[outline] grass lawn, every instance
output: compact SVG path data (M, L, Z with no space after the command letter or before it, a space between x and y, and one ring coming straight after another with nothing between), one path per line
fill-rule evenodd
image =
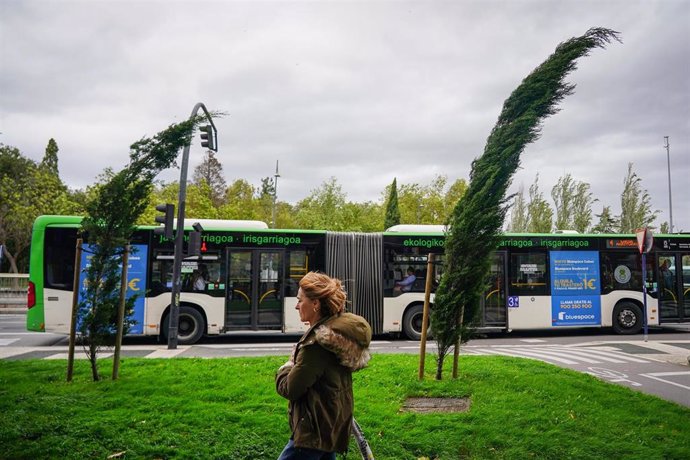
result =
M428 355L426 381L417 381L417 355L374 355L369 367L355 375L355 415L365 432L377 459L483 459L690 459L690 409L582 374L537 361L504 357L460 357L461 378L457 379L433 380L434 358ZM274 372L285 360L285 356L254 358L188 359L123 359L119 381L92 382L87 362L77 361L73 383L65 383L66 361L0 361L0 458L13 459L67 458L72 459L99 458L192 459L276 459L289 436L285 401L274 391ZM465 413L419 414L399 411L406 398L411 396L470 397L472 407ZM101 373L109 376L112 360L102 360ZM352 442L347 459L360 458Z

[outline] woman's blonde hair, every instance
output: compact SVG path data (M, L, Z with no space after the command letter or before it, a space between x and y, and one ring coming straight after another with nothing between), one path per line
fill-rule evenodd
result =
M313 300L319 300L321 305L321 313L323 317L333 316L344 311L347 297L340 280L335 278L332 278L322 273L314 272L309 272L299 281L299 286L306 297Z

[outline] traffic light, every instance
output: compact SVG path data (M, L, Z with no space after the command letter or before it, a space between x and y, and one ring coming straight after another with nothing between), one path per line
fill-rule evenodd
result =
M200 129L202 142L201 143L202 147L204 147L210 150L217 151L216 138L215 138L213 126L209 124L209 125L202 126L198 129Z
M156 206L156 210L165 213L162 215L157 215L155 218L155 222L162 224L164 226L154 229L155 234L163 235L167 239L173 239L174 233L174 204L161 204Z
M201 255L201 233L196 231L192 231L189 235L188 245L187 256L197 256Z
M199 222L193 224L194 231L190 232L189 237L187 251L187 256L200 256L202 247L201 234L203 228Z

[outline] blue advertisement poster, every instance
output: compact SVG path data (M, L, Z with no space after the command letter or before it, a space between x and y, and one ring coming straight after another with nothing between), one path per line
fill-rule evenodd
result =
M144 293L145 293L147 261L148 250L147 245L131 245L132 251L129 256L128 261L127 288L126 295L127 299L136 294L141 294L136 300L134 306L134 310L132 318L135 322L130 329L129 334L142 334L143 330L145 299ZM86 276L85 269L89 266L92 255L90 251L91 245L84 243L81 260L80 269L80 286L84 287ZM79 302L82 302L82 293L80 289Z
M552 296L552 326L562 326L601 325L601 317L599 259L597 251L551 251L550 257L551 292Z

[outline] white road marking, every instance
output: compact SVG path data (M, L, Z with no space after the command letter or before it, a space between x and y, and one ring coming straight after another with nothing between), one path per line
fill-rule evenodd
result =
M475 350L484 353L522 357L527 357L540 359L546 361L558 362L564 364L578 364L582 363L595 364L599 364L603 362L616 363L620 364L628 362L649 363L649 360L645 360L620 352L597 350L589 348L563 347L530 347L526 346L522 347L512 346L496 346L489 348L479 348Z
M649 378L657 380L667 384L673 385L685 389L690 390L690 386L684 385L668 380L660 378L661 377L673 376L684 375L690 375L689 370L684 372L663 372L659 373L639 374L640 376Z
M527 352L523 350L519 349L513 349L509 350L503 349L482 349L480 350L490 354L513 356L516 357L529 358L536 359L544 361L554 361L559 362L565 364L578 364L578 362L576 361L569 360L565 358L553 356L545 356L545 355L533 352Z
M176 356L182 353L188 349L188 347L181 347L176 349L159 349L147 355L146 358L171 358Z

